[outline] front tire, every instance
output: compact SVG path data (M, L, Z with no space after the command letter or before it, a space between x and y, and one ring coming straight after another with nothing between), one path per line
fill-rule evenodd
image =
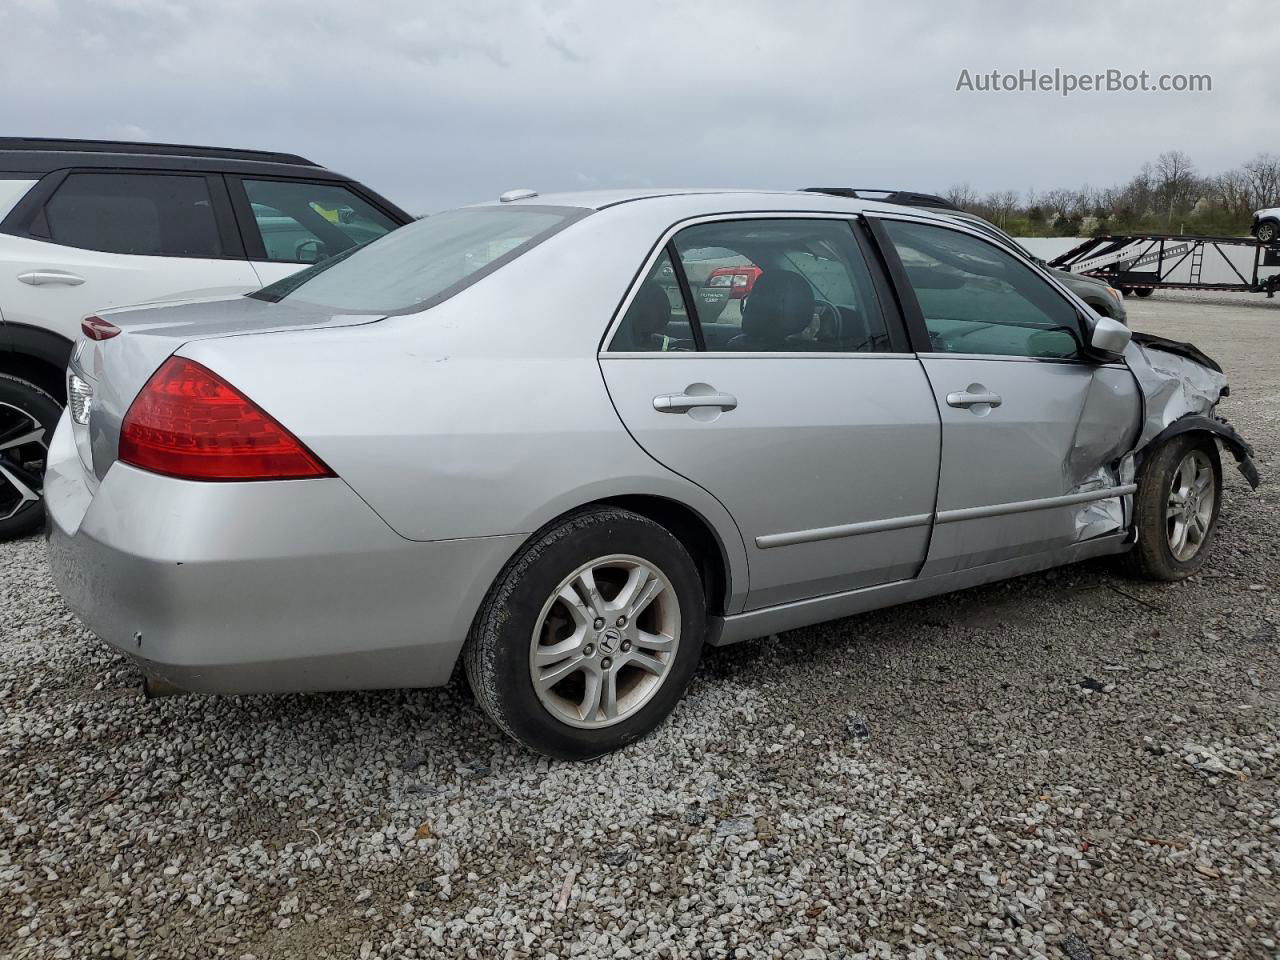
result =
M1256 236L1259 241L1266 244L1274 242L1280 234L1280 229L1275 222L1265 222L1259 225Z
M1221 504L1222 476L1220 460L1215 441L1202 435L1184 434L1167 441L1146 461L1140 473L1135 501L1135 523L1138 535L1137 545L1122 558L1126 572L1138 578L1170 582L1181 580L1197 572L1204 564L1215 540Z
M507 734L530 749L560 759L584 760L615 750L651 732L668 716L686 689L699 660L705 631L705 600L696 565L681 543L667 529L631 511L605 507L585 510L537 533L498 576L476 617L462 656L469 682L478 703Z
M0 374L0 541L21 537L38 530L44 521L43 474L47 459L48 445L61 414L61 407L55 399L35 384L7 374Z

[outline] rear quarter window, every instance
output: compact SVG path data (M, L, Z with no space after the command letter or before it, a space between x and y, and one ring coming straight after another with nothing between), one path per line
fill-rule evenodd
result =
M34 179L0 179L0 222L13 210L13 208L35 185L38 181Z

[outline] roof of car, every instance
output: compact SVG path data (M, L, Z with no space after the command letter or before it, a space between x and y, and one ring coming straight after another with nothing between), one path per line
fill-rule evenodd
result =
M676 204L684 202L692 209L711 207L724 211L743 210L780 210L857 212L866 209L882 209L887 206L882 202L795 190L774 190L719 188L648 188L537 194L511 201L492 201L482 205L543 206L573 207L598 210L645 201L666 201Z
M76 167L132 169L170 169L213 172L273 174L329 180L349 179L296 154L268 151L175 144L119 141L8 137L0 137L0 175L20 175L41 176L55 170Z
M813 187L802 188L804 192L820 193L861 199L874 200L902 205L943 210L958 211L958 207L947 199L936 195L907 190L888 188Z

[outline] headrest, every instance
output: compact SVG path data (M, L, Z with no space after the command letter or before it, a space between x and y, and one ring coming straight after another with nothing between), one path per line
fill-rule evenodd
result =
M802 331L812 322L815 304L812 288L804 278L794 272L775 270L761 275L754 284L743 311L742 328L744 336L754 341L779 342Z
M659 285L651 280L642 285L628 311L627 320L631 334L637 341L658 334L665 334L671 317L671 305L666 291Z

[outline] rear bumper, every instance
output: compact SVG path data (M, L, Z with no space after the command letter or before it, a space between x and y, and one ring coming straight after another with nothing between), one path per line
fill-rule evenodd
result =
M222 693L309 691L432 686L447 682L473 616L487 588L522 538L512 536L415 543L398 536L340 479L250 483L198 483L169 479L116 462L93 494L89 491L65 418L52 443L46 480L49 556L55 581L68 606L104 641L139 662L145 672L186 690Z

